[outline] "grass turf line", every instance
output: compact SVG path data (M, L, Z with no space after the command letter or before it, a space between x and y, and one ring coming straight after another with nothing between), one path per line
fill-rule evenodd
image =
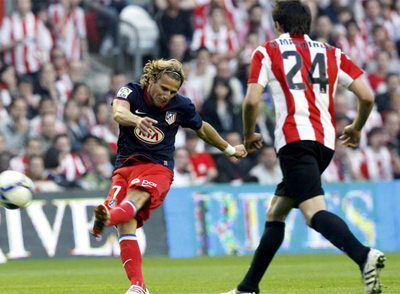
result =
M51 259L10 261L6 264L0 264L0 293L10 294L19 293L105 293L110 294L124 293L129 286L128 281L118 258L73 258L69 259ZM333 254L329 255L278 255L260 286L262 293L287 294L328 294L341 293L352 294L363 293L363 288L357 268L349 259L342 255ZM189 259L171 259L160 257L144 257L144 273L146 281L152 294L204 294L219 293L232 289L242 277L250 262L250 257L205 257ZM382 275L382 281L384 285L384 293L400 293L400 254L387 254L388 260Z

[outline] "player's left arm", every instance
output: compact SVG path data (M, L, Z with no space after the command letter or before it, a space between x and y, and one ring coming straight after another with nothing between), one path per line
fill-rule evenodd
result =
M224 152L225 155L229 156L234 156L237 158L244 158L247 154L246 150L243 145L232 146L222 138L214 128L207 122L203 121L200 129L196 130L197 136L207 143L214 146L220 150Z

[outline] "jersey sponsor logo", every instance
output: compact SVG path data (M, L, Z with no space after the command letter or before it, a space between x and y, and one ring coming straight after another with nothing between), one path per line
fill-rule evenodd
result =
M177 113L175 112L173 112L167 111L165 116L165 120L169 125L173 124L176 120Z
M164 133L159 129L160 128L154 127L155 131L154 131L150 129L148 133L146 134L141 131L137 126L134 130L135 136L140 140L148 144L157 144L161 142L164 138L165 137Z
M121 87L118 92L116 96L116 97L121 98L127 99L129 95L132 91L130 88L126 87Z
M151 181L144 179L143 178L141 186L146 187L152 187L156 188L157 186L157 184Z

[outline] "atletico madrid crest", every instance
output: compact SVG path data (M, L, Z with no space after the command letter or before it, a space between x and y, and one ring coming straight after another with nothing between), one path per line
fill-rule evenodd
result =
M166 113L165 120L169 125L173 124L176 120L177 113L176 112L172 112L168 111Z

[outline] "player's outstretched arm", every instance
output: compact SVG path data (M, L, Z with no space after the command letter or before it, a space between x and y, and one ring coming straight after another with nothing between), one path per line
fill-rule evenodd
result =
M242 144L236 146L232 146L222 138L214 128L207 122L203 121L201 128L198 130L196 132L199 138L200 138L207 143L214 146L220 150L224 152L225 155L229 156L234 156L239 159L247 156L247 152L245 148Z
M115 99L113 102L113 117L115 121L119 124L123 126L139 127L142 132L148 133L150 129L154 131L153 125L157 123L157 121L148 117L141 117L134 114L130 111L130 105L128 101L121 100Z
M265 88L261 85L256 83L249 83L247 89L246 96L243 103L243 121L244 139L245 147L248 152L252 152L262 147L262 135L255 133L255 127L259 109L260 101L261 96Z
M359 77L350 85L348 89L354 93L358 99L357 113L352 124L344 128L343 133L340 139L343 140L342 145L350 147L357 147L359 143L361 135L361 130L365 124L369 116L374 104L374 97L372 92L366 83Z

